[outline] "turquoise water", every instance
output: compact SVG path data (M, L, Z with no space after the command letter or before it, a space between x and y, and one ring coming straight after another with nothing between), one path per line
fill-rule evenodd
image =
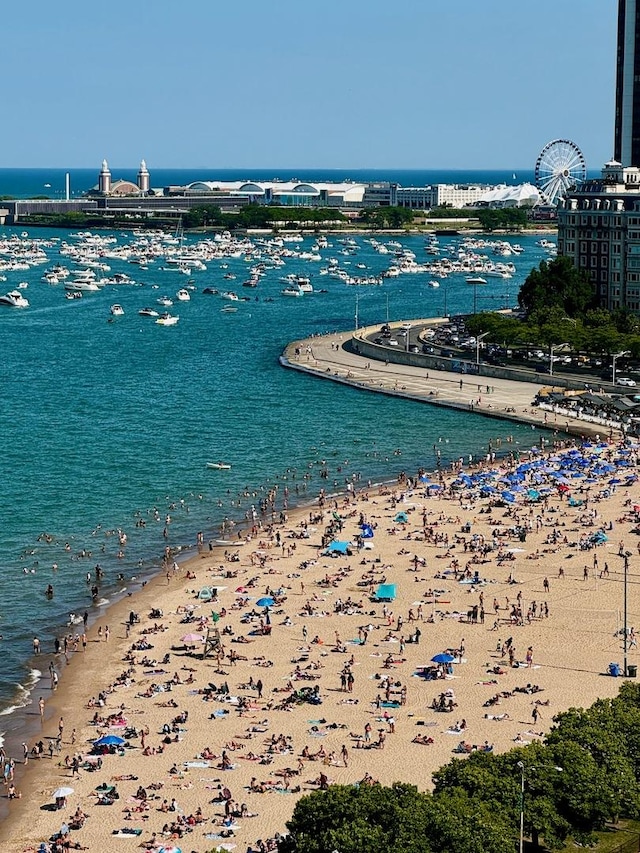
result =
M66 300L62 288L39 281L45 267L59 261L74 266L54 248L47 250L49 264L28 271L8 272L1 293L27 280L28 310L0 309L2 407L0 413L2 499L0 601L3 664L0 673L0 710L21 704L31 677L31 639L36 632L49 652L55 636L62 636L69 613L92 608L85 576L98 562L105 572L99 599L106 604L123 586L116 576L123 572L127 588L136 588L131 579L157 567L165 547L193 544L200 529L207 539L218 535L223 517L240 520L274 483L290 489L290 503L317 495L322 467L329 468L328 486L338 488L356 471L367 481L395 477L400 468L435 467L434 443L444 459L486 450L489 440L510 435L527 447L531 442L531 429L368 393L305 376L279 367L278 357L288 341L317 333L352 329L357 289L361 325L400 319L437 315L443 311L444 289L429 289L427 273L388 278L382 286L353 288L317 272L323 264L289 258L279 270L269 270L256 290L240 288L250 264L241 258L209 264L207 271L194 271L192 300L169 309L181 319L176 327L162 327L136 313L163 293L172 296L187 283L185 276L152 265L145 271L123 261L109 260L111 273L127 272L139 286L108 286L79 300ZM492 280L483 293L482 309L514 304L519 284L544 255L533 237L517 237L525 252L514 260L518 271L511 281ZM390 264L390 256L377 255L365 238L356 238L357 254L343 257L337 238L329 237L332 247L321 251L324 263L330 256L377 273ZM315 287L329 290L292 300L280 296L282 274L308 273ZM448 312L471 311L473 292L462 276L450 276L447 286ZM206 285L250 295L252 301L239 303L236 314L221 313L222 299L201 293ZM423 237L395 238L426 262ZM33 230L32 237L74 241L67 232ZM228 472L206 469L206 462L223 459L233 465ZM109 305L121 303L126 315L111 319ZM116 529L129 537L122 558ZM313 239L290 245L297 251L310 248ZM51 601L43 593L50 582L56 591ZM167 513L171 516L167 540L162 536ZM238 274L236 281L224 281L223 272ZM44 532L54 540L48 543L38 539ZM117 234L120 245L132 235ZM0 731L11 723L5 715Z

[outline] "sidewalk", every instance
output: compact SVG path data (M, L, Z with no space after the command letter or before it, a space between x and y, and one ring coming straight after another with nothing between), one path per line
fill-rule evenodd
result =
M607 438L606 432L602 426L571 417L561 417L532 406L532 401L543 386L503 379L490 379L488 384L472 376L430 369L425 369L369 359L343 349L343 344L351 339L349 331L295 341L289 344L280 358L280 363L286 367L365 390L476 413L481 415L569 433L578 436Z

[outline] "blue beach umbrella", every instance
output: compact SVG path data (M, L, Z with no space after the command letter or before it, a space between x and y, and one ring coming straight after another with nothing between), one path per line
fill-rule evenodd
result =
M263 597L256 602L257 606L262 607L272 607L275 603L274 599L270 597Z
M93 746L120 746L125 744L127 742L122 738L115 735L105 735L93 742Z
M431 661L435 663L452 663L455 661L455 657L447 653L439 653L432 657Z

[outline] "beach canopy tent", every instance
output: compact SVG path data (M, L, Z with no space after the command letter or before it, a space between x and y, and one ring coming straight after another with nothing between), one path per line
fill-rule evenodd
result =
M350 542L346 541L341 541L335 540L330 543L323 553L324 555L339 554L346 555L350 553Z
M375 600L380 601L393 601L396 597L396 584L380 584L374 596Z
M404 512L398 512L395 517L394 520L395 522L406 523L408 522L408 517L406 513Z
M365 539L369 539L374 537L374 533L373 529L370 524L364 523L360 525L361 533L361 538Z
M199 600L210 601L214 597L215 591L212 587L204 587L199 591L198 596Z

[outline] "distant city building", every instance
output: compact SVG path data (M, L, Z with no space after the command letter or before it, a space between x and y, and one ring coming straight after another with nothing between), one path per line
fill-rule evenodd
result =
M615 119L614 159L624 166L640 166L640 25L638 4L637 0L619 0L618 16Z
M122 179L113 180L111 172L106 159L103 160L101 170L98 177L98 183L87 195L91 196L97 194L107 197L112 196L128 196L146 194L150 193L150 175L148 171L144 160L141 161L136 183Z
M571 192L561 204L558 211L558 252L572 259L575 265L588 273L593 282L600 305L609 309L626 308L636 313L640 312L640 168L632 166L624 167L614 159L605 165L600 179L585 182L578 191Z

